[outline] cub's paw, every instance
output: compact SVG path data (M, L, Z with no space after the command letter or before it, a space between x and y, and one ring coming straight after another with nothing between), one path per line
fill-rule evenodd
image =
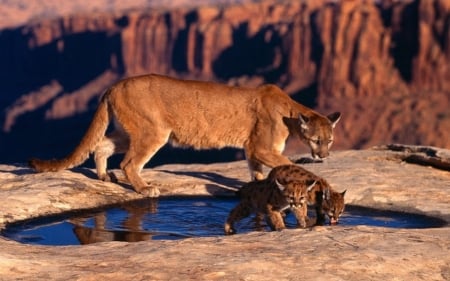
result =
M154 198L159 197L160 193L160 190L156 187L148 186L147 187L139 190L135 190L139 193L147 197Z
M301 220L297 223L297 227L300 228L305 228L307 227L307 223L306 220Z
M286 227L284 223L277 223L273 225L271 225L272 232L273 231L281 231L285 229Z
M236 230L232 227L228 225L225 225L224 229L225 235L231 235L236 234Z

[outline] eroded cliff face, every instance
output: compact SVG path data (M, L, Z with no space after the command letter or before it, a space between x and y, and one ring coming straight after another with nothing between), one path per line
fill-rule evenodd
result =
M412 143L430 143L434 145L446 147L450 145L446 136L450 127L449 110L449 58L448 48L450 44L449 21L450 1L405 1L392 4L387 1L379 6L352 1L347 1L338 6L323 10L324 19L318 25L322 27L322 42L330 42L324 48L322 64L318 78L319 91L318 100L318 108L325 110L329 108L341 108L347 115L341 130L337 134L349 139L353 147L364 147L388 141Z
M15 29L3 30L0 34L0 71L2 78L2 108L6 108L3 123L4 139L22 138L27 135L26 123L32 121L46 122L38 126L51 126L59 118L75 117L78 123L86 124L104 87L121 77L152 72L188 78L215 80L227 83L254 86L267 82L278 84L296 99L324 113L338 110L343 113L343 118L336 130L335 148L359 148L381 143L398 142L449 147L448 134L450 127L450 2L445 0L409 1L338 1L268 1L216 7L208 6L196 8L134 10L124 13L93 13L40 21ZM68 142L67 152L74 144Z

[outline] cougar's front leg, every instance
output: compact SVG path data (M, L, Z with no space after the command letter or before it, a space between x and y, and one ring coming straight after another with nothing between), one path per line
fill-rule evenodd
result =
M305 228L307 225L308 218L307 215L307 204L305 203L295 208L292 208L293 213L296 218L298 227Z
M262 164L270 168L273 168L280 165L289 164L293 163L286 156L282 155L284 149L285 143L285 139L288 135L288 132L286 130L286 134L282 134L275 137L266 132L261 134L253 134L250 138L247 144L244 145L246 156L248 162L251 175L253 179L257 179L259 180L264 178L262 171Z
M273 208L272 206L268 206L267 211L268 223L270 226L272 230L276 230L279 231L285 229L285 225L284 222L283 217L279 211L274 209Z
M250 171L254 176L254 178L259 180L264 178L262 171L262 164L270 168L273 168L277 166L282 165L292 164L292 161L285 156L277 152L263 149L259 149L249 153L248 160L250 169L252 168L251 163L258 163L253 165L253 170Z
M260 180L264 179L263 168L262 164L257 161L250 159L247 155L247 161L250 174L251 180Z
M317 204L316 208L315 206L316 214L316 225L323 225L325 222L325 215L322 206L322 204Z

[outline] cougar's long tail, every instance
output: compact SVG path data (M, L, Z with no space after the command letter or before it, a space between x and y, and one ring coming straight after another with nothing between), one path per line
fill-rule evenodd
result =
M107 99L108 91L103 95L89 127L79 144L74 150L73 152L66 157L62 159L42 160L33 158L28 161L29 166L39 172L57 171L74 167L81 164L88 159L89 155L95 148L105 134L110 121L110 112Z

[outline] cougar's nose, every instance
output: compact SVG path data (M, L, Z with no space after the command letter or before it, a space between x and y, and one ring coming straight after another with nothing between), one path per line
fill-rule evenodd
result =
M317 153L313 152L312 153L312 157L315 159L323 159L329 156L329 152L327 151L328 152L323 152L321 151Z

